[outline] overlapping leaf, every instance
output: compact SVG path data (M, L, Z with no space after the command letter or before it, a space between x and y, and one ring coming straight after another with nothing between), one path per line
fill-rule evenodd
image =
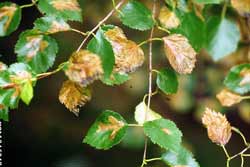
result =
M88 144L98 149L103 149L105 150L110 148L117 144L121 141L125 134L126 133L127 125L126 121L119 114L109 110L106 110L97 118L95 122L90 128L86 136L83 141L83 142Z
M153 143L157 144L161 147L167 149L176 153L179 151L182 135L181 131L176 127L175 123L169 120L163 119L158 119L156 120L147 122L143 124L145 134L150 138Z
M19 62L21 62L28 63L36 73L39 73L47 71L54 63L56 55L58 51L58 49L57 42L52 38L46 35L40 34L35 30L28 30L24 32L19 36L19 39L15 47L15 53L17 53L18 58Z
M55 15L66 20L78 21L82 21L82 11L79 4L77 0L39 0L38 6L41 11L47 14L51 15Z
M242 65L238 65L234 67L233 67L227 75L224 81L225 86L232 91L239 94L244 94L250 92L250 64L240 64Z
M129 1L126 5L122 7L121 11L120 18L123 24L129 27L134 29L141 30L141 31L150 29L154 26L154 22L151 11L141 3L139 1L133 0L131 1Z
M40 31L44 33L48 33L50 34L59 32L64 31L69 31L70 29L70 27L62 18L52 15L48 16L47 16L37 19L34 24L35 26L34 28L39 30Z
M9 2L4 2L0 3L0 37L2 36L6 36L10 34L11 33L16 30L20 23L21 19L21 10L19 6L17 4Z

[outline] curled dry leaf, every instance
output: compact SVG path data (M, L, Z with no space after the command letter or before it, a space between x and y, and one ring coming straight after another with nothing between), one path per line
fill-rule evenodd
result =
M108 40L111 44L112 45L115 56L115 63L114 72L123 73L127 73L135 71L135 70L143 64L144 60L144 55L143 51L136 43L132 41L127 39L123 31L119 27L115 27L115 28L109 30L105 32L105 35Z
M243 97L230 91L226 89L223 89L221 92L216 95L217 98L220 102L222 106L224 106L229 107L233 105L241 102L242 98Z
M249 16L250 14L250 0L231 0L231 3L232 5L238 12L240 14L243 16Z
M196 53L195 51L189 43L187 38L179 34L174 34L163 38L164 41L165 53L171 65L178 73L183 74L190 74L195 66L196 58Z
M79 84L82 86L85 86L91 83L96 80L101 78L103 74L102 64L99 56L87 50L81 50L78 52L73 53L69 60L69 63L68 68L65 72L68 77L70 80Z
M55 9L63 11L64 10L77 11L81 11L81 9L77 0L51 0L50 3Z
M59 94L59 101L67 107L65 108L67 108L77 116L79 115L79 108L86 104L87 102L91 100L91 93L89 88L87 87L82 87L76 83L73 82L69 80L68 80L64 82Z
M160 13L158 18L162 26L163 26L168 29L176 28L180 25L180 21L179 19L174 12L171 11L165 6L161 8Z
M209 108L206 108L205 112L202 118L202 123L206 126L208 134L208 136L212 142L213 142L219 145L226 145L229 141L231 137L232 133L232 131L231 133L232 128L225 116L220 113L214 111Z

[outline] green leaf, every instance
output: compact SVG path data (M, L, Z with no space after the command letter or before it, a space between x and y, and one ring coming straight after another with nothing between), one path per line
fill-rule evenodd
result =
M20 23L21 19L21 10L19 6L17 4L9 2L3 2L1 3L0 4L0 37L9 35L10 34L15 31L18 27Z
M233 52L237 49L238 43L240 39L240 33L239 29L237 25L234 21L225 18L221 20L221 18L216 16L210 17L207 23L207 44L206 48L210 55L212 56L213 60L217 61Z
M113 73L115 74L111 74L110 78L102 78L102 79L101 81L106 84L110 86L116 85L120 85L124 83L130 79L129 75L127 74Z
M34 28L39 30L40 31L44 33L50 33L50 34L59 32L64 31L69 31L70 29L70 25L65 22L62 18L56 16L50 15L51 16L47 16L40 18L38 18L34 23Z
M162 116L154 111L150 109L147 109L147 104L146 106L145 102L142 102L136 106L135 113L135 119L138 124L143 125L145 122L150 121L151 121L162 118ZM145 121L146 112L147 114L147 118Z
M192 167L200 167L199 165L193 157L192 153L188 151L188 150L183 147L180 147L177 153L169 151L168 151L162 155L162 159L167 165L171 166L175 167L174 166Z
M40 11L49 15L54 15L62 18L67 21L67 20L76 21L82 21L82 11L79 4L77 0L39 0L38 6Z
M33 96L33 90L32 83L30 82L26 82L22 88L21 87L21 92L20 97L25 104L28 105L29 105L31 100L32 100Z
M131 28L143 31L151 29L154 25L154 22L151 11L141 3L137 1L133 0L129 2L121 9L121 11L120 18L123 24Z
M219 4L225 0L194 0L194 2L198 3L207 4Z
M224 85L229 89L234 92L242 95L250 92L250 64L243 64L235 66L234 66L227 75L224 81Z
M4 120L5 121L9 121L9 113L8 115L9 111L8 108L3 105L0 104L0 119Z
M187 13L181 12L177 10L176 13L179 18L181 22L181 25L177 28L173 30L171 30L171 32L179 34L181 34L187 38L194 49L198 52L204 47L206 39L205 29L205 25L200 18L198 18L194 12Z
M58 51L58 46L56 40L46 35L38 34L38 32L34 30L28 30L24 32L19 36L19 39L15 47L15 53L16 53L18 57L18 61L21 62L28 63L33 70L37 73L41 73L47 71L54 63L56 55Z
M169 120L163 119L157 119L159 120L150 121L143 124L145 134L150 138L153 143L157 144L161 147L165 149L168 149L172 151L177 153L181 143L182 134L180 130L176 127L175 123Z
M104 31L100 28L93 39L88 43L87 49L92 52L97 54L101 59L104 72L104 76L105 78L109 78L111 73L112 73L115 62L115 59L113 49L110 43L106 38L104 34Z
M173 70L169 69L163 69L158 72L160 73L157 73L157 82L156 80L157 85L160 89L161 90L165 93L168 94L173 94L177 92L178 88L178 81L176 73Z
M88 132L86 137L84 138L83 142L88 144L98 149L103 149L105 150L110 148L119 143L120 143L126 132L127 126L127 124L125 120L119 114L109 110L106 110L97 118L95 122L90 128Z

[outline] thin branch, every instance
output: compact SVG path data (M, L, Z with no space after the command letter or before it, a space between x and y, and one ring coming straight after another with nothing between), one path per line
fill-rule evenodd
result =
M148 43L148 42L157 41L163 41L163 39L161 38L152 38L150 39L149 39L140 43L138 46L141 46Z
M234 127L232 127L232 130L235 132L240 135L243 140L245 145L248 146L249 146L249 143L247 142L245 137L242 132L238 129Z
M106 17L105 17L91 30L81 43L77 50L78 53L80 50L91 35L103 24L116 12L114 11L117 11L126 0L121 0L116 6L116 7L109 12Z
M88 34L88 32L86 33L76 29L72 28L70 30L77 33L82 35L83 36L87 36Z
M28 4L27 4L20 6L21 9L31 7L35 5L36 4L38 0L32 0L32 3Z

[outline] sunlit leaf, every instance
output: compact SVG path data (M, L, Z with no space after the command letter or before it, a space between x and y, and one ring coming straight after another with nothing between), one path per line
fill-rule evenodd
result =
M54 15L62 18L66 20L78 21L82 21L82 11L79 4L77 0L39 0L38 6L40 10L44 13L51 15Z
M19 39L15 47L15 53L17 54L19 62L21 62L28 63L33 70L38 73L44 72L48 70L54 63L56 55L58 51L57 41L49 36L40 34L38 34L38 32L34 30L27 30L22 33L19 37Z
M154 26L154 22L151 11L141 3L139 1L133 0L131 1L129 1L126 5L122 7L121 11L120 18L123 24L131 28L143 31L146 30L150 29Z
M32 84L31 82L27 82L22 86L21 90L20 97L25 104L28 105L29 105L31 100L32 100L33 96L33 89Z
M193 70L195 66L196 58L196 53L195 51L189 43L188 39L185 37L179 34L174 34L163 38L164 42L165 53L171 65L175 70L176 71L181 74L190 74Z
M69 80L68 80L63 83L63 84L59 94L59 99L62 104L63 104L72 112L77 116L79 115L79 108L83 106L89 101L91 100L91 92L89 88L87 87L82 87L76 83L73 82Z
M178 81L177 76L175 72L173 70L169 69L165 68L167 69L163 69L158 72L160 73L157 73L157 79L156 81L157 85L161 91L162 90L164 93L169 94L173 94L177 92L178 88Z
M231 106L235 104L239 103L243 100L242 96L239 95L229 91L230 90L225 89L224 88L221 92L216 95L217 98L220 102L222 106L230 107Z
M146 106L145 102L142 102L136 106L135 113L135 119L137 123L143 125L145 122L150 121L151 121L162 118L161 115L160 115L154 111L150 109L148 109L147 104Z
M40 18L38 18L34 23L34 28L39 30L40 31L44 33L48 33L50 34L59 32L64 31L69 31L70 29L70 25L65 22L62 18L52 15L48 16L47 16Z
M17 29L20 23L21 19L21 10L19 6L17 4L9 2L3 2L1 3L0 4L0 37L8 35Z
M103 150L109 149L115 145L119 144L124 136L126 132L127 126L127 124L125 120L119 114L112 111L106 110L97 118L95 122L90 128L86 136L83 141L83 142L88 144L98 149L105 149Z
M184 147L180 147L178 151L178 152L167 151L167 152L162 155L162 159L167 165L175 167L200 167L200 166L193 157L192 153L185 148Z
M167 29L177 28L180 24L180 20L179 19L174 12L169 10L166 6L163 6L160 11L159 17L158 18L162 26Z
M242 65L238 65L232 68L231 69L229 73L227 75L224 81L224 85L229 89L234 92L242 95L243 94L250 92L250 64L240 64Z
M145 134L150 138L152 142L158 145L163 148L177 153L179 149L181 142L182 134L180 130L176 127L175 123L169 120L163 119L160 119L152 121L146 122L143 124Z
M221 18L216 16L212 16L214 17L210 17L207 23L207 44L206 48L210 55L212 56L213 60L217 61L233 52L237 49L238 43L240 39L240 33L239 29L237 25L234 21L225 18L221 20Z

